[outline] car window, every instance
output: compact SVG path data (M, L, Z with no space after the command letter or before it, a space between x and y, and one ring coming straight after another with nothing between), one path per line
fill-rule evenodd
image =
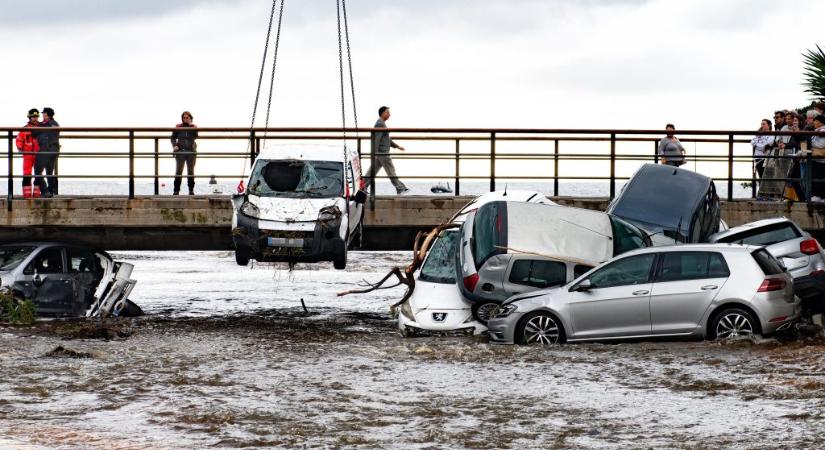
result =
M455 283L455 265L456 251L457 247L456 242L459 236L459 231L446 231L440 235L433 244L421 269L419 280L437 283L451 284Z
M644 233L636 227L616 217L611 216L613 236L614 257L630 250L649 246L649 240Z
M578 264L574 266L574 279L577 278L591 270L593 267L591 266Z
M14 269L20 265L31 253L37 247L31 246L4 246L0 248L0 271L9 271Z
M36 272L40 274L49 274L62 273L64 272L63 259L63 249L60 247L49 247L37 254L32 262L27 268L25 272L29 274Z
M646 254L633 256L616 261L600 269L589 277L592 287L597 288L601 288L647 283L650 279L650 272L655 258L655 254Z
M507 253L501 245L507 242L506 217L506 202L491 202L480 207L476 212L473 223L472 244L473 255L475 260L476 269L478 269L491 257L497 254Z
M744 231L720 238L717 242L730 243L734 243L748 245L771 245L776 243L794 239L802 236L793 224L786 222Z
M73 273L94 272L92 273L102 272L103 270L97 258L91 250L79 248L68 248L69 272Z
M661 282L726 277L730 275L726 264L723 258L720 254L713 252L667 252L662 255L662 262L657 279L657 281Z
M557 261L520 259L514 262L510 272L509 281L512 283L540 288L544 288L561 285L566 282L567 274L567 264Z
M762 270L765 275L775 275L783 273L784 271L782 267L777 260L764 249L760 249L753 252L752 255L755 260Z

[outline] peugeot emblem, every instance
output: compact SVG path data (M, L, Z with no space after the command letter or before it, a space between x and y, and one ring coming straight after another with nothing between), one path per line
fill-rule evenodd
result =
M442 322L446 319L447 313L443 313L437 312L436 313L432 313L433 320L436 322Z

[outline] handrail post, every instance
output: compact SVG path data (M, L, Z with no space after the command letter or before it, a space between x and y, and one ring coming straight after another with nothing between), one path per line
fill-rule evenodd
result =
M8 130L8 172L7 181L8 185L7 198L7 211L12 211L13 187L13 147L14 149L13 140L13 132ZM32 177L32 183L34 182L34 178Z
M374 211L375 209L376 174L377 174L376 167L376 152L377 148L375 135L371 134L370 141L370 159L369 182L370 180L369 189L370 193L369 197L370 201L370 211Z
M733 201L733 175L734 141L734 137L731 133L728 137L728 172L727 187L728 191L727 196L727 201Z
M654 140L652 143L653 143L654 151L654 162L655 164L659 164L658 144L659 143Z
M250 166L254 165L254 161L256 156L256 151L255 147L256 143L256 134L254 130L253 129L250 133Z
M810 208L811 205L812 191L812 174L813 170L812 161L812 152L808 151L805 156L806 164L804 177L805 189L805 194L806 202Z
M559 184L559 157L558 159L559 153L559 139L554 139L554 166L553 189L553 197L558 196Z
M134 199L135 195L134 164L134 156L135 158L134 149L134 131L129 131L129 199Z
M254 148L255 150L254 156L252 160L254 161L260 153L261 143L261 138L256 136L256 140Z
M159 195L159 184L160 186L159 179L159 141L157 137L154 140L154 195Z
M611 133L610 138L610 197L612 200L615 196L615 173L616 151L616 133Z
M456 138L455 143L455 168L454 191L454 196L460 196L460 140Z
M496 175L495 171L496 161L496 133L491 131L490 138L491 142L490 153L490 192L496 191Z

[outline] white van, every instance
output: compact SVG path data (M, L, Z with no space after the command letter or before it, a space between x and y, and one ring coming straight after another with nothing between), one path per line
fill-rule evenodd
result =
M233 212L232 230L236 261L240 265L247 265L250 259L265 262L309 262L332 261L336 269L344 270L347 260L347 249L353 241L360 242L363 232L363 207L367 197L362 185L360 160L357 154L340 148L310 148L265 150L256 158L244 193L233 196Z

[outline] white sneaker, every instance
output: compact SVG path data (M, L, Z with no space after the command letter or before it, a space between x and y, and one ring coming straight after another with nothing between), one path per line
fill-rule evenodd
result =
M817 196L812 196L811 199L812 202L821 202L823 201L822 198L821 198Z

